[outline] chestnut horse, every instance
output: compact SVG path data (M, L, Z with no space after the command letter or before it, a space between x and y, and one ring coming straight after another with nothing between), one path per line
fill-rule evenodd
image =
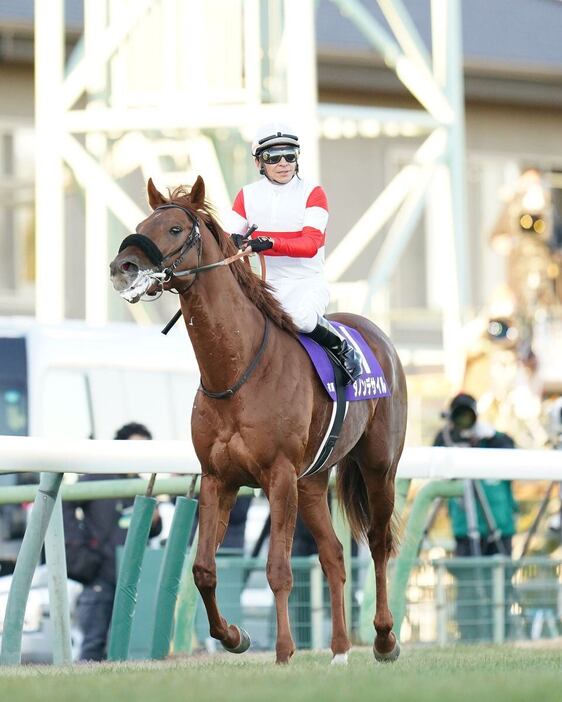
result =
M367 538L375 566L376 600L374 654L378 661L394 661L401 651L392 629L393 621L388 605L386 575L388 558L393 548L392 519L396 468L403 448L406 425L406 383L401 363L388 337L368 319L347 313L332 317L360 331L377 356L393 395L387 398L351 402L338 441L325 469L313 476L298 480L315 456L330 420L333 405L297 337L295 325L264 283L239 259L230 265L212 266L238 253L226 233L220 228L206 200L204 183L200 176L190 190L181 187L165 198L149 179L148 198L153 211L124 242L110 267L113 286L128 302L137 302L143 294L172 289L179 293L181 310L201 373L201 385L194 402L191 419L193 444L202 469L199 503L199 541L192 573L208 614L211 636L220 641L227 650L240 653L251 645L247 632L222 617L215 597L216 575L215 555L229 521L229 514L241 486L261 487L270 502L271 530L266 576L274 594L277 619L276 662L287 663L295 651L288 614L288 600L292 587L291 550L297 510L316 541L321 565L330 585L333 663L345 663L351 646L346 627L343 590L346 577L342 549L332 526L327 496L330 467L338 464L337 492L355 538Z

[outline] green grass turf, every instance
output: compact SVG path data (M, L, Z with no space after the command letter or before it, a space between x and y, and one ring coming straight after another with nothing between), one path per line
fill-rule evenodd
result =
M312 700L323 702L350 700L361 702L376 700L395 702L410 700L417 702L488 702L546 702L562 700L562 649L495 647L459 647L444 649L405 649L397 664L374 664L370 650L352 650L348 667L330 667L330 653L297 653L289 666L274 666L272 655L214 656L156 662L85 665L63 668L40 666L0 668L0 700L8 702L154 702L161 701L202 702L213 701L238 702L302 702Z

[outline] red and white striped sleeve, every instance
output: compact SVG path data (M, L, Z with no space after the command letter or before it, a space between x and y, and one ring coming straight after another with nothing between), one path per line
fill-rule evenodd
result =
M248 224L246 215L244 199L244 192L242 188L238 193L234 201L231 211L228 212L225 217L225 231L229 234L235 233L238 234L245 234L248 228Z
M325 192L322 187L316 186L310 193L307 199L302 230L297 232L258 232L257 234L267 235L274 239L274 245L272 249L264 253L268 254L302 258L313 258L325 243L325 231L329 216L327 198Z

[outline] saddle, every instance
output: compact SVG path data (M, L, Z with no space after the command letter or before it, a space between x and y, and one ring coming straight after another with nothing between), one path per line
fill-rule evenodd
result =
M349 344L353 345L361 359L362 374L352 385L346 385L346 378L343 371L326 350L303 333L298 336L299 340L309 356L323 386L333 403L332 415L326 434L312 463L299 478L309 477L320 471L327 462L339 437L348 408L349 402L390 397L391 393L382 369L372 350L357 330L332 320L331 324L335 326L340 334L346 338Z

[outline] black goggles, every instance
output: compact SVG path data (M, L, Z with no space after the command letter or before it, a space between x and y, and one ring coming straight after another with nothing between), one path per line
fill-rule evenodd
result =
M262 161L267 164L276 164L280 162L282 157L284 157L287 163L296 163L298 156L298 149L294 148L285 148L283 149L270 150L266 149L260 155Z

